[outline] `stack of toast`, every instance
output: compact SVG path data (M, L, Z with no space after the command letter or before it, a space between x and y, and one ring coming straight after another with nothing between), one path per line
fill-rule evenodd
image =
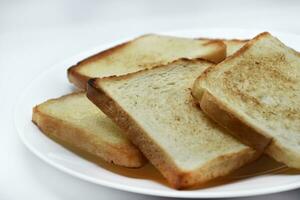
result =
M300 168L300 92L300 54L285 45L266 31L250 40L196 39L151 34L145 35L94 55L69 68L67 73L70 82L83 91L66 95L56 99L52 99L34 107L32 121L48 136L65 142L72 146L116 165L133 168L142 167L148 160L165 177L171 187L181 189L197 186L226 175L255 160L265 153L276 160L296 169Z

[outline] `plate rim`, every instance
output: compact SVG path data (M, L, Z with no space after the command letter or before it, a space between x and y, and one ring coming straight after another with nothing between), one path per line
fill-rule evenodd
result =
M13 117L14 125L22 142L33 154L46 163L54 168L79 179L109 188L140 194L163 197L190 198L219 198L242 197L253 196L276 193L295 189L300 187L300 181L278 186L274 186L266 189L259 189L242 190L234 193L231 191L224 191L216 193L198 190L186 191L175 190L171 191L165 191L153 189L142 188L134 186L128 186L124 184L114 183L110 181L97 179L87 176L53 161L42 155L40 151L30 144L27 140L22 129L22 124L18 118L18 111L22 103L22 101L32 86L47 74L56 69L66 65L75 61L77 62L82 59L110 47L112 47L118 44L131 39L138 35L134 34L129 37L125 37L121 39L104 43L88 49L62 60L62 61L50 66L49 68L36 75L32 80L24 84L25 86L14 106L13 113ZM248 33L251 32L264 32L256 29L253 29L219 28L208 28L204 29L183 29L160 32L156 32L159 34L164 34L177 35L181 33L192 32L203 32L216 31L216 30L229 32L236 31ZM269 32L285 35L289 35L293 37L298 37L300 38L298 34L275 30L269 30Z

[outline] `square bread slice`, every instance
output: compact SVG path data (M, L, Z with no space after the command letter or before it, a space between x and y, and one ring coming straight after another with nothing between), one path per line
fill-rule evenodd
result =
M141 167L145 162L145 158L141 153L121 132L119 128L91 102L86 98L86 93L82 92L80 93L73 93L56 99L52 99L34 107L32 119L35 124L47 135L60 141L65 142L71 146L87 152L117 165L128 167Z
M103 77L114 75L122 75L142 70L147 68L151 68L155 66L169 63L180 58L202 58L216 63L222 61L226 56L226 45L221 41L205 41L194 39L184 38L169 36L149 34L137 38L131 41L119 45L99 53L88 58L69 68L68 71L68 78L71 83L82 89L86 89L87 82L90 78Z
M217 65L207 69L195 82L193 89L193 94L197 99L203 111L214 120L227 129L237 138L244 143L249 145L257 149L266 149L266 152L277 161L285 163L287 166L300 169L300 54L294 50L286 46L270 34L265 32L260 34L250 41L240 50L231 57Z
M90 100L92 101L124 131L135 145L139 148L146 157L162 174L167 179L171 186L178 189L198 185L206 182L217 177L223 176L253 160L257 157L258 153L251 148L241 143L228 134L203 114L194 102L190 90L194 81L211 63L200 60L193 60L181 59L167 65L122 76L99 79L90 79L87 94Z

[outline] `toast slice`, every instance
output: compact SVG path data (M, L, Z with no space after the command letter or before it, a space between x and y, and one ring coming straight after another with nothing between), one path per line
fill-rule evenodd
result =
M79 93L74 93L55 99L49 100L35 107L34 106L32 120L44 133L52 138L65 142L71 146L94 155L114 164L127 167L139 167L143 165L145 161L145 159L141 153L121 132L119 128L107 117L92 103L86 98L86 93L83 92Z
M219 64L206 70L195 82L193 89L193 93L199 102L201 107L205 113L232 133L237 138L241 141L257 149L265 149L268 154L278 161L286 164L287 166L300 169L300 54L294 50L286 46L276 38L266 32L260 34L250 41L240 50L231 57Z
M210 42L208 41L222 41L226 46L226 56L228 57L232 55L236 52L248 42L250 40L244 39L245 40L235 39L215 39L203 38L198 39L204 41Z
M142 152L148 159L162 174L168 181L172 187L179 189L198 185L220 176L223 176L253 160L257 157L257 153L251 148L239 142L223 130L203 114L194 102L190 90L194 81L211 63L200 60L193 60L181 59L167 65L122 76L99 79L91 79L89 82L87 96L93 102L123 130L131 140Z
M82 89L86 89L86 83L90 78L101 77L105 77L113 75L122 75L153 67L158 65L165 64L180 58L202 58L216 63L222 61L226 56L226 45L221 41L206 41L168 36L151 34L139 37L131 41L119 45L105 51L101 52L86 59L73 66L68 69L68 78L71 83Z

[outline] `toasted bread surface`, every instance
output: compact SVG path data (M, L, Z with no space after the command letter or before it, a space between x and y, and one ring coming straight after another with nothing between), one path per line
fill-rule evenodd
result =
M236 53L219 64L206 70L195 82L193 89L193 94L199 102L201 107L205 113L220 124L227 129L242 142L260 150L264 149L272 157L279 161L284 163L290 167L300 168L300 59L300 54L294 50L286 46L276 38L266 32L260 34L251 40ZM248 131L238 132L237 129L248 129Z
M93 79L89 81L88 92L88 98L90 99L121 128L138 147L154 166L164 175L169 182L171 186L178 189L197 185L204 183L217 177L223 176L251 161L257 157L258 153L235 139L204 115L196 105L191 95L190 90L195 78L204 70L212 64L201 60L191 60L181 59L167 65L122 76L99 79Z
M121 132L119 128L94 105L86 98L86 92L82 92L78 93L74 93L55 99L49 100L35 107L34 106L32 120L45 134L67 143L74 147L92 154L117 165L129 167L140 167L145 163L145 159L141 153Z
M208 41L160 35L149 34L151 35L145 35L97 54L86 59L73 66L68 69L68 77L70 82L74 84L79 88L86 89L86 84L88 79L98 77L105 77L113 75L123 75L159 65L166 64L180 58L202 58L216 63L222 61L226 56L226 47L224 43L218 40L212 41Z

